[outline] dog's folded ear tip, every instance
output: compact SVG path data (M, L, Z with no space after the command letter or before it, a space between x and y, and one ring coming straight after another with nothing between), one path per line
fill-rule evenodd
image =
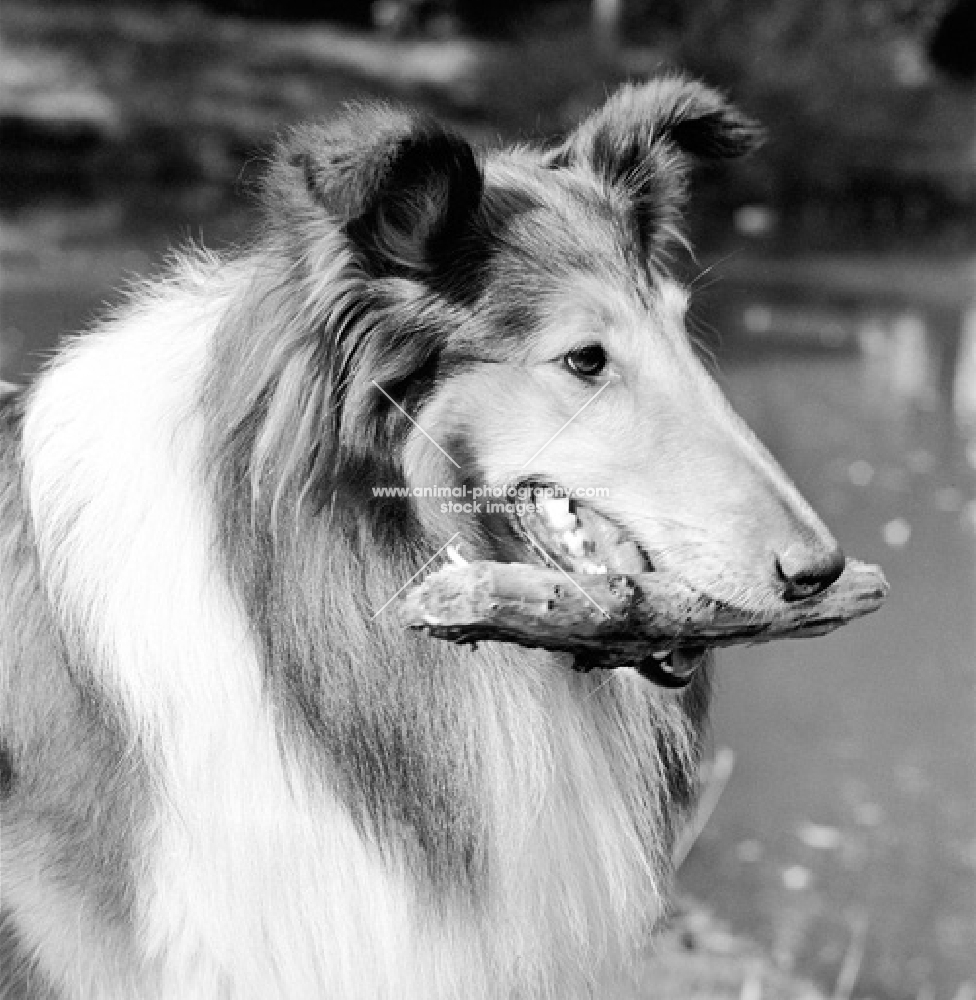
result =
M706 159L729 159L743 156L759 148L765 140L766 132L759 123L740 112L733 105L727 105L723 108L697 116L690 116L674 123L669 133L672 140L681 150L691 155Z
M645 153L649 155L654 144L669 143L685 154L703 158L735 158L756 149L764 141L765 131L759 123L744 113L719 90L683 73L667 72L644 81L624 84L559 147L548 154L547 161L551 166L569 165L580 152L584 157L597 146L599 135L614 135L622 149L621 138L628 134L645 146Z
M686 154L703 158L732 158L742 156L760 146L766 134L761 125L742 111L718 89L689 76L679 73L669 73L641 84L631 85L626 100L633 114L642 115L654 128L655 137L670 141Z

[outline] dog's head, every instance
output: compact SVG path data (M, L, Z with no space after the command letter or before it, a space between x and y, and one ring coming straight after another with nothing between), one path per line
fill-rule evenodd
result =
M706 593L754 608L814 594L839 576L844 559L827 529L727 402L696 356L684 326L689 292L669 275L664 256L675 239L693 158L736 157L754 145L758 129L710 89L676 76L621 90L554 150L517 149L478 157L463 139L421 116L375 107L355 109L339 124L296 131L284 144L269 186L269 212L319 323L318 364L331 445L317 450L312 474L361 484L360 502L383 516L409 518L435 548L456 535L465 556L549 560L576 572L674 570ZM392 484L428 490L427 497L383 499L371 491Z

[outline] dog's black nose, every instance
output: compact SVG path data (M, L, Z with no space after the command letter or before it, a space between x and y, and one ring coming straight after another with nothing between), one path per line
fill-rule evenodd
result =
M782 589L782 596L785 601L795 601L814 596L822 592L837 580L843 572L845 564L845 556L840 547L835 545L831 550L815 554L801 549L786 552L776 557L776 573Z

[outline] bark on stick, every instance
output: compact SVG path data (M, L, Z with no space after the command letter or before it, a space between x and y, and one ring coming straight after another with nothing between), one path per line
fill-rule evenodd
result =
M889 587L879 567L849 560L841 577L818 597L794 602L778 602L761 611L739 609L695 589L673 573L659 572L635 575L568 575L554 569L523 563L474 562L463 565L448 565L411 589L401 601L400 613L407 627L426 631L430 636L455 642L501 641L622 661L645 656L648 649L734 645L822 635L881 607Z

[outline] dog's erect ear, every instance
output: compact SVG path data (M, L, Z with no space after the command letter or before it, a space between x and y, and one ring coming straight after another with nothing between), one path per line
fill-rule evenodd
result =
M664 242L685 200L690 157L710 159L737 157L753 149L761 140L762 130L715 91L699 83L677 76L667 76L644 84L624 86L586 120L547 159L553 167L588 167L611 185L623 190L634 202L641 237L649 251Z
M289 173L286 183L345 231L368 272L374 275L420 275L431 272L448 257L479 203L484 181L470 144L427 116L397 110L381 105L368 105L353 109L345 118L333 123L296 129L286 140L277 170Z

